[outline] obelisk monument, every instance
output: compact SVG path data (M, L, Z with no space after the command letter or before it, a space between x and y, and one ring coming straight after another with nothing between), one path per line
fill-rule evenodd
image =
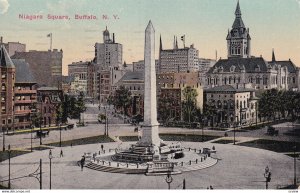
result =
M145 36L144 59L144 78L145 76L144 83L144 122L143 122L141 138L138 144L144 146L151 146L156 147L155 149L161 145L161 140L158 134L158 128L159 124L157 120L157 111L156 88L156 82L155 59L155 31L153 26L151 20L150 20L145 30Z

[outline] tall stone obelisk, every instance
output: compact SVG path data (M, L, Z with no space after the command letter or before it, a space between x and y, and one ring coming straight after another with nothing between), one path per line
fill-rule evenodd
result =
M158 128L159 124L157 120L157 112L156 89L156 82L155 59L155 31L153 26L151 20L150 20L145 30L145 36L144 59L144 78L145 76L144 83L144 120L142 130L141 138L138 144L145 146L153 146L160 147L161 140L158 134Z

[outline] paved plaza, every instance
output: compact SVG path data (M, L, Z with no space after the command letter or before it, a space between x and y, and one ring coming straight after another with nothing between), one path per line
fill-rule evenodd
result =
M186 179L186 185L188 189L205 189L211 185L216 189L265 189L264 169L267 165L272 173L272 179L268 186L273 189L293 183L293 158L270 151L246 147L220 144L183 142L183 147L199 148L215 146L217 153L211 156L218 159L218 163L208 168L194 171L184 172L178 175L173 175L173 181L171 184L171 189L182 189L182 180ZM52 189L167 189L167 184L165 181L165 176L150 176L131 174L123 174L102 172L86 168L82 171L77 162L85 152L96 152L100 150L100 144L92 144L69 147L65 147L61 148L57 147L52 149L52 153L54 157L52 160ZM49 150L37 151L20 156L11 159L11 179L27 175L34 172L38 168L40 159L43 159L43 189L49 189ZM16 189L19 188L39 189L39 181L31 177L27 177L12 181L12 188ZM124 148L129 147L130 143L126 142L115 142L113 143L104 143L104 149L106 149L120 147ZM0 162L1 180L8 179L8 161ZM64 153L64 157L60 157L60 150L62 149Z

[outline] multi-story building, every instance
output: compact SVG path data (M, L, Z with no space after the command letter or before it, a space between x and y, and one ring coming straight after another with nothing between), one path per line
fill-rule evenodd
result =
M68 76L70 77L74 77L74 80L72 84L71 82L71 93L77 93L83 92L85 96L94 97L94 82L95 76L94 78L95 72L95 68L94 63L90 62L85 62L79 61L81 62L72 62L74 63L68 65Z
M204 109L204 111L210 111L210 115L211 116L207 117L209 121L211 126L224 126L226 127L233 126L233 124L242 125L249 125L254 124L257 120L257 98L255 97L255 93L253 89L237 88L230 85L226 85L222 86L218 86L204 90L204 99L206 106L210 109Z
M234 23L231 30L227 35L228 59L220 59L207 73L205 81L206 87L211 87L225 85L230 85L234 86L239 85L239 87L245 87L262 90L275 88L278 89L284 89L286 90L291 89L295 90L298 89L297 82L300 76L299 69L295 66L291 60L285 61L276 61L274 51L273 53L272 62L267 62L263 57L255 57L251 56L251 45L250 43L251 39L249 33L249 29L246 29L242 19L239 3L238 3L236 8L235 15L236 15Z
M114 33L112 39L110 38L110 34L106 27L106 29L103 33L103 43L95 43L95 70L97 78L96 77L97 91L97 97L100 103L106 104L108 96L112 93L112 89L115 84L119 81L126 72L123 65L122 60L123 48L122 44L116 43Z
M26 60L22 60L14 59L12 60L15 66L16 72L16 78L14 88L14 129L21 129L30 128L31 124L31 116L34 110L36 102L37 102L37 92L36 83L33 76L31 70L30 72L29 64L24 61Z
M161 91L159 96L158 101L166 102L170 103L169 107L168 105L169 111L169 118L171 118L175 120L183 120L183 113L182 104L185 100L184 95L184 89L188 86L186 85L187 86L175 87L169 87L161 88ZM203 112L203 91L202 87L195 87L195 85L194 85L190 87L192 88L196 91L197 95L196 100L196 107L200 109L201 112ZM159 109L160 108L165 108L165 104L163 104L159 102ZM160 106L160 105L164 105L162 106Z
M179 72L193 72L197 71L198 67L198 64L199 52L196 48L195 49L193 43L190 47L178 48L177 40L174 44L174 48L172 49L164 49L163 50L161 38L160 40L159 59L159 73L167 73L174 72L172 73Z
M136 72L144 72L144 60L141 60L137 62L133 62L133 71ZM155 60L155 64L156 74L160 73L159 72L159 60Z
M58 116L57 118L57 110L59 107L63 99L63 95L62 90L60 90L56 87L41 87L37 89L37 113L41 114L42 120L42 121L41 125L45 126L58 125L60 121Z
M39 51L31 50L28 52L17 52L10 58L15 59L24 59L28 63L33 74L35 79L39 86L55 86L60 85L61 81L62 71L62 64L63 52L62 50L58 51L57 49L52 49L54 50L43 51Z
M131 108L128 109L128 114L131 115L136 115L138 114L143 115L143 109L144 87L144 73L139 71L137 72L127 72L115 85L116 88L123 86L128 89L130 90L133 99Z
M10 57L16 53L17 52L26 52L26 44L24 44L17 42L6 42L8 43L4 43L4 45ZM3 40L2 36L0 41L2 42Z
M5 48L4 44L0 41L0 68L1 82L0 97L1 101L0 102L0 126L1 130L6 129L10 130L13 128L14 112L14 87L16 74L15 73L15 66Z

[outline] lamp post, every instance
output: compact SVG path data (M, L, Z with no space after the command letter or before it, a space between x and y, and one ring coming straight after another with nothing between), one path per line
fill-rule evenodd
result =
M42 145L42 128L41 130L42 124L42 117L40 117L40 145Z
M264 176L266 179L266 189L268 189L268 182L272 181L271 180L271 173L268 166L266 166Z
M106 133L107 119L107 111L106 106L104 106L105 114L105 129L104 127L105 131L104 129L104 134L106 137L107 134Z
M52 158L53 158L51 149L50 148L49 153L50 167L50 189L51 191L51 186L52 182L51 184L52 176Z
M61 131L62 131L61 127L61 123L59 124L60 130L60 143L59 144L61 148Z
M170 184L172 183L173 179L170 173L168 173L165 180L166 180L166 182L168 185L168 189L170 189Z
M202 121L202 128L201 126L202 130L202 142L204 142L204 125L206 121L206 118L203 118Z
M11 154L10 143L8 146L8 150L9 164L9 175L8 188L9 190L11 187L11 179L10 172L11 174L10 169L10 162Z
M3 136L3 153L5 150L5 130L6 129L2 128Z
M33 125L29 126L31 127L31 153L33 151L32 142L32 135L33 129Z
M296 187L297 183L297 181L296 177L297 179L296 174L296 144L294 147L294 186L296 189L297 185Z

